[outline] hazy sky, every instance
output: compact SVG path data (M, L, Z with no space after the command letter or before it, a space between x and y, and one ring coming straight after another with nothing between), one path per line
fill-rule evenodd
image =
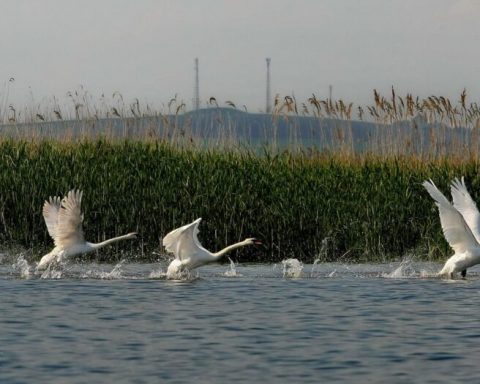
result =
M0 96L5 96L8 79L14 76L15 82L10 85L8 101L16 104L29 103L33 94L34 103L45 102L54 95L62 101L67 93L82 86L96 97L120 91L127 102L136 97L156 105L167 102L175 93L191 107L194 81L194 57L200 59L200 95L203 102L214 95L220 103L229 99L240 105L246 104L252 112L265 108L265 58L271 56L272 94L295 94L296 98L303 101L313 93L320 97L328 97L328 84L333 84L334 96L358 103L371 103L373 87L386 93L393 84L399 93L411 92L420 96L443 95L456 99L465 86L470 98L480 101L480 1L472 0L164 0L0 0L0 45L2 49L0 65Z

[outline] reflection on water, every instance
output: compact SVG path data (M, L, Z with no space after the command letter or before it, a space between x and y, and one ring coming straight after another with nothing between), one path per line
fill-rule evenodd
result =
M83 383L232 382L298 383L343 382L403 383L416 382L477 382L480 378L478 363L480 333L478 329L480 288L480 268L468 270L467 279L450 282L432 277L442 266L434 263L418 263L411 260L388 264L340 264L330 263L302 264L301 277L284 278L284 264L227 264L202 267L193 281L169 281L164 278L167 263L67 264L49 279L41 278L23 258L5 259L0 268L1 311L0 316L0 383L53 382Z

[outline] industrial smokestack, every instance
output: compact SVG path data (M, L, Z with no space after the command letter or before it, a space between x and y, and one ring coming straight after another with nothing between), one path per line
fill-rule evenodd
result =
M271 60L270 58L266 58L267 71L266 82L266 114L271 113L272 109L271 98L271 90L270 71L270 64Z
M200 107L199 85L199 62L198 58L195 58L195 68L194 66L195 74L194 92L193 101L193 106L195 110L198 110Z

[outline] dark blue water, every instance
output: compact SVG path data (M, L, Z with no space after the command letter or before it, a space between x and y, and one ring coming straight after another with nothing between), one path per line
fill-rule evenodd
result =
M199 278L188 282L176 282L150 278L152 270L158 270L158 265L124 264L111 273L113 266L93 265L74 266L50 279L41 279L38 275L22 280L20 270L4 263L0 268L0 383L236 383L313 383L324 382L397 383L480 382L480 277L474 269L466 280L450 282L421 276L422 269L429 272L439 269L440 265L414 264L392 274L399 265L324 265L306 266L300 278L284 278L281 265L258 265L240 266L232 273L227 264L200 269Z

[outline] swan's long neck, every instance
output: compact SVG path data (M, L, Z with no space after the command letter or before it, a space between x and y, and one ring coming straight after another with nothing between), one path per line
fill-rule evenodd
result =
M231 245L217 252L212 254L216 260L220 258L227 253L232 251L235 249L251 244L251 241L247 240L244 240L244 241L237 243Z
M92 248L93 249L98 249L106 246L113 243L124 240L133 238L132 237L131 234L126 234L128 235L124 235L112 238L99 243L89 243L89 244Z

